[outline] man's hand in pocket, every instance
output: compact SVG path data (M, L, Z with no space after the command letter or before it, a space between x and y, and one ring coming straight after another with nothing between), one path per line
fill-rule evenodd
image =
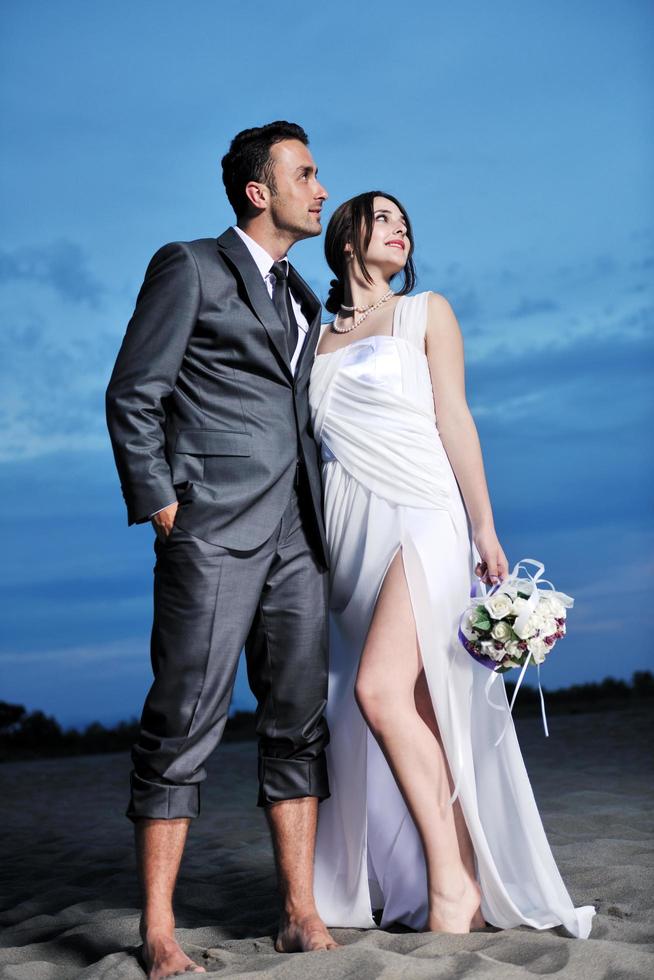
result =
M174 502L153 515L151 522L160 541L165 542L173 528L178 507L178 503Z

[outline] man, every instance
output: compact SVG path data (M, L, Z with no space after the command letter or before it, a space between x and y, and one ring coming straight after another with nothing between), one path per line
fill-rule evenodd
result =
M320 234L324 191L303 130L295 124L277 122L237 134L222 162L224 184L238 222L218 238L164 245L151 260L107 390L107 417L130 524L152 520L156 533L152 659L154 680L145 703L134 758L129 816L135 823L138 866L144 899L142 922L143 956L150 980L159 980L178 971L205 972L189 960L174 940L173 891L190 822L199 813L199 784L205 777L204 763L223 735L240 650L245 647L250 685L258 701L260 807L265 807L272 836L283 908L276 949L286 952L335 947L312 900L313 854L318 802L329 795L324 750L329 738L323 715L327 681L327 577L318 452L309 420L308 382L320 324L320 302L285 257L294 242Z

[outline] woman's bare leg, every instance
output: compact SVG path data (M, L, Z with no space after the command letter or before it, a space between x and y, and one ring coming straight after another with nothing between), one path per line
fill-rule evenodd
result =
M355 690L357 701L362 712L390 765L421 838L425 855L429 896L428 930L467 933L479 908L480 896L478 885L466 867L460 850L453 806L449 805L451 780L444 753L437 737L419 714L416 705L416 684L422 672L422 663L418 645L414 618L401 553L397 554L390 566L380 592L362 655Z
M415 700L417 711L422 719L439 743L447 770L450 796L454 790L454 783L448 766L440 733L426 679L423 668L418 678L415 688ZM462 862L471 881L476 882L476 871L474 849L458 798L453 804L455 828ZM471 929L477 929L483 928L487 925L479 907L471 922Z

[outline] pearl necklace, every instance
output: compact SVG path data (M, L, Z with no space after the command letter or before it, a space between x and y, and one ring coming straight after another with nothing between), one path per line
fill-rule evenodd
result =
M339 313L337 313L331 327L335 332L343 334L350 332L359 326L366 318L370 314L386 302L395 295L394 290L389 290L385 295L380 298L377 302L367 307L362 311L362 315L357 319L355 314L353 317L353 322L351 326L345 328L337 326L337 321L341 318ZM356 315L357 310L354 310Z

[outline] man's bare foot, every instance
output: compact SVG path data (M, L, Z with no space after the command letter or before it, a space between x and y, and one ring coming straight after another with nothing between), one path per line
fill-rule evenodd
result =
M304 916L294 917L284 915L281 920L280 927L275 943L275 951L282 953L305 952L319 950L329 950L339 948L339 944L334 941L318 914L314 912Z
M163 980L167 978L197 974L205 974L206 970L192 961L182 950L174 938L170 933L162 931L158 932L152 931L142 935L143 941L141 956L148 980Z
M436 893L431 896L429 912L426 931L453 933L468 933L473 928L478 928L473 923L478 921L477 916L481 917L480 907L481 893L478 884L467 879L459 891L446 894L442 893ZM483 929L485 923L482 916L481 921Z

